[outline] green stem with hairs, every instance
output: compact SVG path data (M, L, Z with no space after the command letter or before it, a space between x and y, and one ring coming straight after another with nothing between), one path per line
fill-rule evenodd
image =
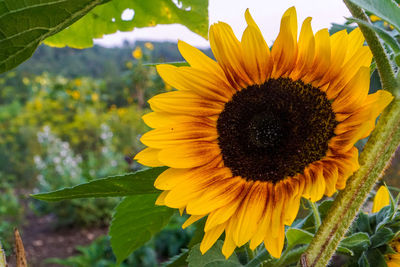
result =
M382 176L385 169L388 165L400 142L400 100L396 98L381 115L377 125L360 156L360 168L348 181L345 189L339 193L306 252L302 256L300 262L301 266L327 266L329 261L346 232L378 179ZM396 96L399 96L400 89L396 80L392 67L383 47L375 33L371 30L361 25L359 26L374 56L382 83L383 89L390 91ZM343 0L354 17L361 20L369 21L364 11L357 6L353 4L348 0Z

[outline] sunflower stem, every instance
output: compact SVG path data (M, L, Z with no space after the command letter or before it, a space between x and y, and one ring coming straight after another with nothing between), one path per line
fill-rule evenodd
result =
M382 114L375 129L360 156L360 169L350 177L347 183L346 188L339 193L306 252L301 256L301 266L327 266L330 259L355 217L377 180L382 176L385 169L389 164L400 142L400 100L395 99Z
M315 222L315 229L318 229L320 227L321 223L321 219L317 206L317 204L307 199L308 203L310 206L312 210Z
M392 67L390 60L377 35L374 31L367 27L359 23L360 30L361 30L370 49L374 57L382 84L382 88L390 92L397 97L400 97L400 89ZM369 18L366 14L361 8L347 0L343 0L346 5L354 18L365 21L370 23Z

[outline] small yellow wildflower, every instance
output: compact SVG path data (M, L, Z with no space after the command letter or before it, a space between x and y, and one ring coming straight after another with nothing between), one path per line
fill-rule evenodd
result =
M134 51L132 53L133 58L137 59L141 59L143 55L142 50L140 47L136 47Z
M153 50L154 49L154 45L150 42L147 42L143 45L149 50Z
M93 102L97 102L99 99L99 95L97 93L93 93L91 96L91 98Z
M72 91L71 94L72 98L76 100L80 99L80 92L78 91Z

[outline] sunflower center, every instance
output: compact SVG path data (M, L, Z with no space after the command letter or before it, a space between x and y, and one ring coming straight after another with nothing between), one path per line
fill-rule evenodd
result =
M263 112L256 115L251 119L247 130L249 134L249 143L251 146L268 149L272 149L280 144L284 136L285 131L284 128L284 124L280 118L275 116L269 112Z
M328 142L334 135L334 130L338 124L330 102L327 98L325 93L309 84L287 78L269 79L265 84L250 86L236 93L225 106L217 121L218 139L225 166L229 167L235 176L240 176L248 180L277 182L286 178L303 172L308 165L323 158L328 150Z

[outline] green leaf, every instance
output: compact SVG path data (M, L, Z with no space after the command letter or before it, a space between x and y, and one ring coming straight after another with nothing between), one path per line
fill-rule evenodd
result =
M178 1L166 0L112 0L106 4L99 6L94 9L83 18L68 28L46 40L45 44L59 47L68 46L76 48L85 48L93 46L93 38L100 38L105 34L115 33L117 30L122 31L131 31L135 28L150 27L159 24L169 24L178 23L184 25L190 30L206 38L208 34L208 0L182 0ZM124 11L134 13L132 18L123 18Z
M384 227L380 229L376 231L376 232L371 238L371 246L372 248L376 248L385 244L392 240L395 235L391 229Z
M166 262L162 264L162 267L183 267L187 266L187 264L186 260L189 253L188 254L188 249L184 249L181 253L171 258Z
M288 241L288 247L292 248L293 247L300 244L309 244L311 241L314 235L313 234L303 230L299 229L291 228L292 229L288 229L286 233L286 237Z
M390 46L390 47L393 51L396 54L400 52L400 48L399 44L395 38L383 29L372 24L365 22L365 21L354 18L349 18L348 20L352 22L355 22L369 28L377 33L380 38L388 45Z
M79 198L100 197L110 197L125 196L141 194L152 194L160 192L153 186L155 179L167 168L163 167L153 168L140 171L133 173L105 178L96 180L69 188L61 189L53 192L37 194L31 196L34 198L47 201L56 201Z
M371 12L382 19L393 25L398 31L400 28L400 9L396 2L392 0L382 0L378 1L374 0L349 0L349 1L370 12Z
M342 31L340 30L346 29L348 33L349 32L350 32L356 28L355 26L348 25L344 25L340 24L332 23L330 28L329 30L329 34L332 35L337 32Z
M225 259L225 256L221 253L223 244L222 240L218 240L213 247L208 250L204 255L201 254L200 249L200 244L195 245L190 251L189 255L187 260L189 264L188 267L237 267L241 265L236 254L234 253L227 259Z
M96 6L102 3L102 0L70 0L66 1L54 0L31 0L27 1L5 0L0 0L0 73L10 70L20 64L31 56L39 44L46 38L69 26L74 22L83 16Z
M358 265L361 267L370 267L370 265L368 261L368 259L365 252L363 253L362 254L358 261Z
M377 267L387 267L387 265L384 257L381 252L377 249L371 249L366 252L366 256L368 260L370 266Z
M337 248L336 252L347 255L354 256L354 252L351 250L345 247L343 247L339 245Z
M370 239L368 234L359 232L361 233L356 233L343 239L340 243L340 246L346 248L353 250L355 248L359 248L357 247L364 249L368 247L371 244Z
M371 234L372 232L372 230L370 226L370 220L368 214L364 213L365 212L360 212L357 217L356 222L357 227L360 232L365 232Z
M157 198L158 194L148 194L146 195L141 195L126 197L117 207L111 223L109 234L111 237L111 246L119 264L131 254L135 250L142 246L148 241L167 224L173 214L174 210L163 206L155 206L155 202Z

